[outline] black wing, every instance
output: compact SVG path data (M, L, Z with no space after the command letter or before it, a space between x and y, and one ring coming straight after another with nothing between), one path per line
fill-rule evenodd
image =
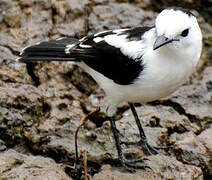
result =
M108 78L121 85L127 85L133 83L143 70L144 66L141 59L142 55L142 47L138 46L136 51L134 51L128 42L141 42L142 36L145 32L151 29L153 27L140 27L132 29L126 29L110 31L106 31L82 38L83 39L78 40L74 38L65 38L60 40L43 42L26 48L22 51L21 56L18 60L23 62L40 61L82 61L90 67L99 72ZM104 39L109 36L113 38L114 37L121 37L122 42L117 42L115 46L113 43L106 42L108 41ZM123 47L125 48L125 52L123 54Z
M83 59L84 63L88 65L90 67L99 72L108 78L111 79L118 84L123 85L127 85L132 83L139 75L143 69L143 66L140 60L135 60L130 58L122 53L119 48L117 48L108 44L104 41L100 41L102 42L97 43L93 46L95 50L92 52L94 56L85 58Z
M127 41L140 41L143 34L147 31L153 27L138 27L140 28L128 29L124 30L117 33L116 31L108 31L101 33L95 34L83 39L81 43L77 49L73 50L77 52L81 51L84 57L83 59L84 63L95 70L99 72L108 78L111 79L118 84L123 85L127 85L133 83L134 80L136 80L143 70L144 68L141 57L134 59L123 53L120 48L114 46L109 44L103 39L99 42L95 42L95 39L99 38L103 38L108 35L117 35L115 36L127 35L126 37ZM74 52L70 51L70 55ZM120 43L120 47L122 46Z
M65 53L65 48L66 50L67 45L73 44L75 45L79 44L79 40L78 40L74 38L61 38L63 39L48 41L44 41L28 47L24 48L20 54L22 56L17 59L17 60L23 62L42 61L77 61L78 56L74 55L75 54L72 55Z

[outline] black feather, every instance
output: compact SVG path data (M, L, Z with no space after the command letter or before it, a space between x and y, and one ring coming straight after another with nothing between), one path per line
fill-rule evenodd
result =
M151 27L143 26L145 27L138 27L126 30L119 34L120 35L127 34L127 38L131 41L138 41L142 39L142 35L146 32L153 28L153 26Z
M41 43L27 48L23 51L22 56L19 60L24 62L35 61L82 61L90 67L102 74L106 77L121 85L127 85L133 83L140 74L144 68L141 58L137 59L132 59L122 53L120 49L113 46L109 44L103 40L96 43L93 39L97 37L105 38L104 36L115 34L119 35L123 34L127 34L127 38L131 41L136 40L141 40L143 33L152 28L153 27L146 27L142 28L138 28L130 29L122 32L116 33L113 31L108 31L88 36L80 40L72 38L67 38L56 41L50 41ZM69 53L65 52L67 45L71 45L74 44L74 48L70 48Z
M59 40L53 41L48 41L42 42L36 45L31 46L27 48L25 48L21 55L21 58L19 58L19 61L27 62L28 61L71 61L69 60L74 61L76 60L76 55L69 56L71 55L69 53L68 55L65 51L67 45L76 44L80 42L77 39L73 38L64 38Z
M144 67L142 64L141 59L137 60L133 59L131 59L127 56L123 55L119 48L117 48L108 44L104 41L95 44L94 43L92 47L96 49L89 53L94 55L92 56L94 57L89 57L83 58L83 62L89 66L90 67L99 72L108 78L121 85L128 85L132 83L139 75L142 71Z

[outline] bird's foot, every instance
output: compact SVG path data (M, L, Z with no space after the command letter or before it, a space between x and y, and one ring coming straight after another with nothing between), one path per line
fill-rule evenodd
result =
M131 142L121 142L121 144L129 145L133 145L142 146L142 148L146 151L148 155L152 155L159 154L159 150L162 149L166 149L170 148L170 146L164 147L156 147L149 145L150 144L146 141L139 140L141 141Z
M132 173L136 172L136 169L144 169L148 168L152 169L150 167L143 165L139 165L136 163L142 163L146 160L148 159L137 159L131 160L127 159L123 156L121 157L119 157L119 161L120 161L122 167L124 167L127 171Z

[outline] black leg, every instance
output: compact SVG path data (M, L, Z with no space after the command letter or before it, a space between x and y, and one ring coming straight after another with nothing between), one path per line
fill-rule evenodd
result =
M158 148L153 147L149 145L145 134L141 124L135 108L133 104L131 103L129 103L129 105L135 119L137 126L139 130L141 140L139 142L133 143L124 143L127 144L138 144L142 146L150 155L153 154L158 154L159 152L158 153Z
M122 166L126 168L125 169L131 172L135 172L135 169L139 169L150 168L146 166L141 166L135 165L135 163L142 162L145 160L143 159L129 160L125 158L123 152L122 153L121 143L119 137L119 133L116 127L115 121L114 118L110 118L111 128L114 136L116 147L118 154L118 158Z
M125 159L122 151L119 137L119 133L116 127L115 121L114 118L110 118L111 128L114 136L116 147L118 153L119 159L120 157L121 162Z

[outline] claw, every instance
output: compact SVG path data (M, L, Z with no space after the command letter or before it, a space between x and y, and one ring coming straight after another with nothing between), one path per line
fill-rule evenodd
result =
M136 171L136 169L144 169L148 168L152 169L151 168L147 166L137 165L136 164L136 163L143 162L147 159L141 159L129 160L123 157L122 157L120 158L119 159L119 160L121 164L127 171L131 173L135 173Z
M144 149L148 152L149 155L152 155L159 154L159 152L156 148L151 146L147 143L146 143L144 144L143 145Z
M133 142L121 142L121 144L129 145L133 145L142 146L144 149L148 154L148 155L152 155L159 154L159 150L162 149L166 149L171 148L171 146L163 147L155 147L148 144L148 142L144 142L140 140L141 141Z

